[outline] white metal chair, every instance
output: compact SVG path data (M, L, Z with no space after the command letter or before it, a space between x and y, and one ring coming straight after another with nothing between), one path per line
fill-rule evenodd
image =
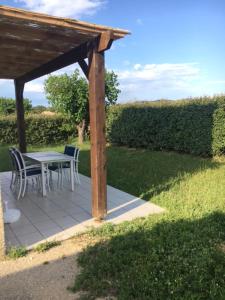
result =
M9 155L11 159L12 173L11 181L10 185L11 189L12 187L15 183L17 173L18 173L16 161L14 156L13 151L17 151L20 157L19 160L20 162L22 155L17 148L13 147L12 147L10 148L9 149ZM30 161L28 161L24 160L27 169L28 168L40 168L40 165L34 164Z
M26 191L28 180L31 179L33 184L34 184L34 180L35 178L38 187L42 186L41 185L41 167L36 165L26 166L25 162L21 153L19 150L15 148L11 150L11 156L13 160L13 165L15 166L14 177L12 184L13 185L14 185L16 191L18 185L19 190L18 192L17 199L21 198L20 197L20 196L24 197ZM48 172L46 169L45 173L47 186L49 187L49 179Z
M53 171L58 172L58 187L60 182L61 186L62 186L63 180L63 174L64 172L64 176L69 180L69 177L67 173L67 170L70 169L70 163L68 162L64 163L61 163L49 165L48 168L50 171L50 181L52 185L52 176L51 172ZM81 184L78 171L79 161L79 157L80 149L74 146L66 145L64 150L64 154L71 156L74 158L74 173L75 181L79 184Z
M64 154L71 156L73 156L74 160L74 171L75 181L79 184L81 184L78 171L79 171L79 157L80 149L74 146L68 145L66 145L64 150ZM66 164L62 165L63 170L70 168L70 166L67 162Z

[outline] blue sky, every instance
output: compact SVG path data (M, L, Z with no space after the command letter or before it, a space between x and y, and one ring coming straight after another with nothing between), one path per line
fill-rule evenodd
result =
M64 17L76 18L95 23L128 29L132 34L121 40L115 42L106 55L106 65L108 69L112 69L118 74L122 92L119 99L120 103L135 100L151 100L163 98L175 99L193 96L199 96L225 93L225 41L224 37L225 19L225 0L219 0L131 0L63 0L11 0L9 1L1 1L1 4L43 12ZM26 85L25 96L30 98L34 105L41 104L47 104L43 91L43 77ZM0 81L0 95L14 97L14 89L11 81ZM74 65L60 72L72 72L77 65Z

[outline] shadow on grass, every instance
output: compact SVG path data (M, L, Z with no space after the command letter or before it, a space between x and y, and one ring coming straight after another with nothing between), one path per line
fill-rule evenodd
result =
M107 180L108 184L119 189L147 200L163 191L167 191L175 184L181 181L187 176L209 169L213 169L218 167L222 164L216 162L211 159L205 159L188 155L171 152L165 152L126 148L109 146L107 149ZM86 176L90 176L90 154L89 147L86 143L83 148L81 146L79 171ZM10 164L8 152L8 146L1 146L0 151L0 172L10 170ZM63 151L64 146L47 146L34 149L30 147L30 151Z
M174 221L170 220L163 220L159 223L153 224L150 218L138 220L115 227L109 225L99 230L95 234L108 238L92 246L90 246L80 254L78 261L82 269L80 275L76 278L73 291L84 290L90 293L88 299L95 299L95 297L111 295L123 299L225 299L225 254L221 248L221 244L225 242L225 214L217 212L195 221L183 220Z
M95 299L100 296L114 295L119 299L164 299L210 299L221 300L225 299L225 253L221 246L225 241L225 214L217 212L194 221L184 220L173 221L161 219L160 223L153 224L152 218L141 219L134 222L128 222L117 226L107 225L91 233L104 239L100 242L87 248L78 255L78 263L82 268L78 276L75 261L75 256L71 255L55 260L45 261L41 266L39 261L33 266L29 263L19 270L1 276L0 283L0 299L46 299L50 296L54 299L73 299L73 295L66 291L67 286L75 279L73 291L87 291L89 295L85 294L85 299Z
M205 159L188 155L171 152L165 152L135 149L131 149L123 147L108 146L107 149L107 180L108 184L119 189L147 200L163 191L167 191L175 184L183 180L187 176L209 169L214 169L220 166L221 164L210 159ZM90 176L90 154L88 150L82 150L80 158L80 169L81 173L87 176Z

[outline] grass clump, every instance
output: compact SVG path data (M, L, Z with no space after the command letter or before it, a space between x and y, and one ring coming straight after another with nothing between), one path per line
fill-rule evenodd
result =
M85 235L85 238L89 238L89 245L79 256L78 262L81 267L81 271L71 289L75 291L86 291L87 299L93 299L106 296L114 296L119 300L147 299L190 300L225 300L225 253L224 249L225 241L225 159L206 159L170 152L161 152L113 147L107 147L108 166L108 184L112 186L165 208L165 213L151 216L115 226L110 223ZM80 169L81 173L90 176L89 161L89 144L81 148ZM63 147L54 149L55 151L63 151ZM53 150L43 148L35 150Z
M9 257L11 259L18 259L18 258L26 256L28 254L28 250L23 246L19 247L10 247L8 251L7 252L7 257Z
M224 182L225 166L224 159L203 159L186 155L172 153L158 152L111 147L108 151L108 182L115 187L150 201L164 208L166 213L151 216L115 226L108 224L89 233L96 238L96 243L89 246L79 255L78 262L81 267L81 273L77 276L72 291L87 291L89 299L95 299L99 297L114 296L119 300L134 299L174 299L178 300L201 299L225 299L225 255L220 246L225 244L225 186Z
M37 246L36 246L35 250L40 253L43 252L45 252L49 250L54 247L61 245L61 242L59 241L48 241L43 243L42 243Z

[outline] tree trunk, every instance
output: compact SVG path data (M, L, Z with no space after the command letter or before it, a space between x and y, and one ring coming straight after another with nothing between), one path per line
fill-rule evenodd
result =
M83 121L77 125L78 137L78 142L79 144L83 144L84 140L85 126L85 120L81 120Z

